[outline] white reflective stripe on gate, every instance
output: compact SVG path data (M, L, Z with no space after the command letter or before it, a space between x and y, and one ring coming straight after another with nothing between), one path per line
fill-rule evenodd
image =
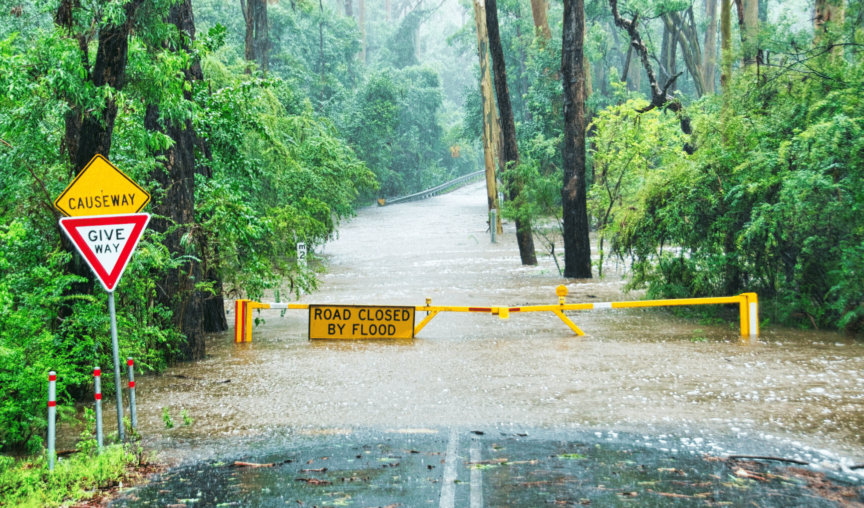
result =
M612 303L610 302L603 302L599 303L593 303L592 305L592 309L611 309L612 307Z
M269 305L271 309L287 309L289 304L287 302L285 303L271 303L267 304Z

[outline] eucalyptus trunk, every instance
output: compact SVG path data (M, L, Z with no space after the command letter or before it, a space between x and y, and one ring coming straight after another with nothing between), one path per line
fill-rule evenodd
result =
M253 61L257 62L260 70L266 72L269 66L269 51L270 47L269 34L269 28L267 10L267 0L240 0L245 23L245 52L244 56L247 61Z
M758 38L759 30L758 7L758 0L743 0L743 10L744 30L742 33L742 42L743 64L745 70L753 67L756 63L758 52Z
M509 94L505 64L499 29L496 0L487 0L485 7L487 31L488 35L490 55L492 60L496 94L500 116L501 126L503 160L509 171L512 166L518 165L519 158L514 118ZM517 238L522 265L536 265L537 263L531 227L530 223L522 220L516 220ZM509 194L511 200L517 200L522 187L517 183L511 186Z
M819 44L831 25L841 26L845 19L844 0L816 0L814 14L814 43Z
M548 21L547 14L548 4L546 0L530 0L535 30L535 34L542 36L547 41L551 39L551 32Z
M361 38L360 42L361 44L360 59L365 65L366 59L366 38L365 15L365 0L358 0L359 22L359 26Z
M703 69L703 78L704 90L706 94L711 94L715 93L715 78L717 43L717 0L706 0L706 13L707 25L704 40Z
M495 161L498 151L496 146L499 142L498 135L498 120L492 86L489 63L488 34L487 36L485 11L479 0L474 0L473 4L474 8L480 66L480 88L482 100L483 116L483 138L484 158L487 192L487 203L489 212L493 209L497 210L495 227L498 234L503 233L501 222L500 204L498 199L497 182L495 167Z
M179 265L168 270L156 286L156 297L161 304L172 310L172 321L186 338L186 342L180 349L181 358L188 360L202 359L205 355L204 333L208 328L214 331L227 328L224 318L224 308L216 309L218 317L213 315L213 307L223 305L221 297L209 299L195 286L208 280L207 271L199 260L204 257L198 242L185 240L190 237L194 239L196 229L195 200L196 151L207 145L194 132L191 119L161 122L158 104L149 104L146 109L144 121L146 130L163 132L173 140L173 146L158 153L161 165L150 175L163 191L153 206L154 216L151 226L153 230L163 234L163 244L174 259L186 258ZM195 32L191 0L185 0L170 7L167 20L194 42ZM184 70L184 78L191 86L193 81L202 77L198 62ZM191 47L184 42L178 47L170 47L174 51L190 52ZM191 91L184 89L184 98L189 104L192 100ZM208 317L215 321L205 325ZM209 173L209 167L203 173Z
M118 109L115 96L124 87L128 60L129 37L135 15L144 0L133 0L123 6L125 21L120 25L110 24L102 27L99 32L99 39L95 63L91 75L91 81L95 87L109 86L113 91L103 105L83 116L80 129L76 163L74 168L76 176L96 154L100 154L107 158L110 158L113 131Z
M584 0L564 0L562 43L562 63L561 70L563 85L564 108L563 180L562 193L563 215L563 237L565 252L564 276L570 278L591 278L591 252L587 211L585 114L585 70L584 45L585 25Z
M733 57L731 39L731 10L732 0L720 0L721 4L720 20L721 42L721 77L720 79L722 92L726 95L729 91L729 87L731 83L731 77Z

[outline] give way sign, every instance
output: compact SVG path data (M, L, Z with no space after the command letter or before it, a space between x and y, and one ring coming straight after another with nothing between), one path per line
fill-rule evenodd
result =
M117 285L139 240L150 219L150 214L132 214L78 217L69 217L60 219L60 226L108 292L113 292Z

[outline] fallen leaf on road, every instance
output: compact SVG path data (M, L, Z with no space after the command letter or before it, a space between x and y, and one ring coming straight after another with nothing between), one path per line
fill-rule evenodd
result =
M477 465L497 465L508 462L508 458L498 458L500 459L495 459L483 461L468 462L464 463L468 466Z
M344 478L341 478L341 481L345 482L346 481L350 482L357 481L366 481L370 478L366 477L348 477Z
M630 491L632 492L626 492L620 493L618 494L624 497L637 497L638 495L638 493L634 491Z
M674 493L658 492L648 489L647 491L664 497L679 498L691 498L692 496Z
M740 468L735 471L735 475L739 477L744 478L752 479L764 482L770 481L765 476L742 469L744 468Z
M325 468L322 468L318 469L302 469L298 472L306 473L311 472L320 472L322 473L327 471L329 469Z
M298 478L294 480L304 482L310 485L331 485L332 483L328 481L315 479L316 478Z
M273 463L268 463L264 464L256 463L245 462L235 461L233 466L244 467L251 467L255 468L260 467L272 467L276 465Z

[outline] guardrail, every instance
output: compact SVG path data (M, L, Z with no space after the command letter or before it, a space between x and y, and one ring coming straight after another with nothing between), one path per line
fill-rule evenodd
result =
M383 206L408 202L421 199L425 199L436 195L455 186L478 178L485 175L485 170L480 170L463 176L426 190L406 196L389 199L378 199L379 206Z
M564 301L568 292L566 287L562 285L555 288L559 300L558 304L515 307L503 306L477 307L451 306L431 306L431 298L427 298L425 306L393 306L387 307L409 309L414 312L426 312L424 319L415 325L411 336L415 336L435 317L442 312L459 312L495 314L501 319L508 319L511 313L544 312L552 312L560 319L578 336L583 336L584 332L563 313L567 311L672 306L735 304L739 306L740 324L740 334L744 337L757 337L759 333L758 308L758 298L756 293L749 293L728 297L657 300L643 300L620 302L608 302L568 304ZM253 325L252 312L257 309L281 309L308 310L312 307L325 307L317 305L275 302L265 303L243 299L235 301L235 342L251 342ZM347 306L329 305L329 307L356 307L377 308L381 306ZM385 336L368 336L362 338L389 338ZM310 333L312 315L310 310Z

